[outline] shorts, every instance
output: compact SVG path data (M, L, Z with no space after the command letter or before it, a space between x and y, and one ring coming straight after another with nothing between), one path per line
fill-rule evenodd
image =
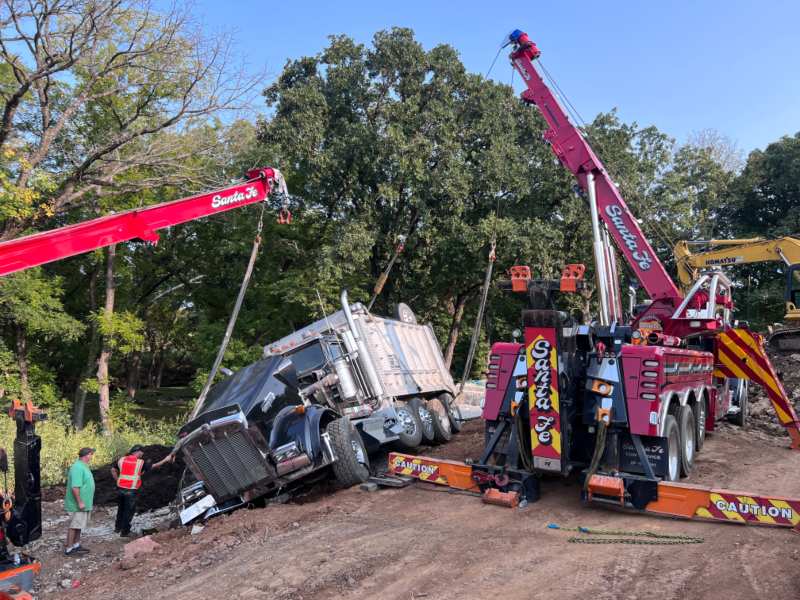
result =
M91 511L77 511L69 513L70 517L69 529L75 529L82 530L88 528Z

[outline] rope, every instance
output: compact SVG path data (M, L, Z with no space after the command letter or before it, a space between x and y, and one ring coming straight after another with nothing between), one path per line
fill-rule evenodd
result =
M597 421L597 428L594 452L584 481L584 491L588 490L589 481L592 475L596 472L605 449L606 437L606 424L602 421Z
M220 367L233 332L255 264L262 239L261 236L266 202L263 202L248 264L240 286L239 293L228 323L224 336L211 370L201 392L196 401L189 419L190 420L195 418L207 395Z
M677 534L664 534L643 530L603 530L586 528L581 526L570 528L562 527L554 523L549 523L547 528L590 535L605 536L621 536L619 537L611 537L591 538L576 536L568 538L568 543L597 544L620 544L643 545L675 545L704 543L704 538Z

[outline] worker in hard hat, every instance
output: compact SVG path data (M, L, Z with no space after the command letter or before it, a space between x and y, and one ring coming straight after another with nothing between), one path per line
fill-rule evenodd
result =
M135 511L137 493L141 486L143 474L153 469L159 468L168 462L174 461L175 455L171 453L156 463L143 459L144 454L142 445L134 445L127 454L118 460L116 464L111 467L112 474L117 484L118 498L115 531L122 537L129 537L131 533L131 524Z

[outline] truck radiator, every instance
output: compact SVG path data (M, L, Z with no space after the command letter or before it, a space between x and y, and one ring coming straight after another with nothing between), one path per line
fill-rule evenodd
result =
M236 431L211 440L202 442L188 450L193 462L201 473L204 484L218 502L234 497L268 478L274 477L261 454L243 431Z

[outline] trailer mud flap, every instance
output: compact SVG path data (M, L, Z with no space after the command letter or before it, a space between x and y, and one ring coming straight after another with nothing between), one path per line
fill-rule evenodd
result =
M744 328L735 328L726 331L718 335L715 347L715 377L730 377L751 380L760 385L766 392L782 426L786 428L791 438L791 449L800 449L800 422L781 382L765 351L762 336Z

